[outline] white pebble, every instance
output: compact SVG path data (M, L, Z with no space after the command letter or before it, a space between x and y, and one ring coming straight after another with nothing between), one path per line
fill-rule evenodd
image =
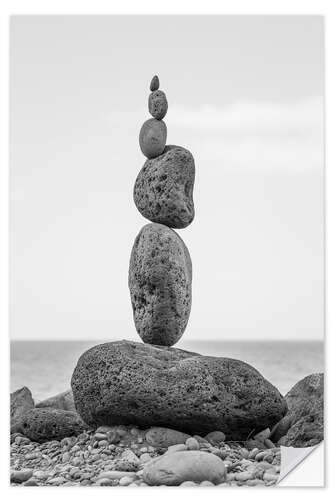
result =
M119 485L122 486L127 486L133 482L134 480L134 478L133 477L125 476L123 477L119 480Z

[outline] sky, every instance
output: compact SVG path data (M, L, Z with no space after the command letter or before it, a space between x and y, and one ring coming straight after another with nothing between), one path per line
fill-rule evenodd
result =
M196 215L192 225L178 231L191 253L193 268L193 308L183 340L320 340L323 336L324 275L323 270L323 181L324 175L323 124L324 66L323 19L319 16L16 16L11 18L10 65L11 245L11 339L65 340L139 338L135 330L127 281L130 252L136 235L147 221L137 212L132 196L135 179L145 160L139 148L138 137L142 123L149 118L148 107L149 84L154 73L159 75L161 89L166 92L170 108L164 120L168 128L168 143L189 148L197 164L194 197Z

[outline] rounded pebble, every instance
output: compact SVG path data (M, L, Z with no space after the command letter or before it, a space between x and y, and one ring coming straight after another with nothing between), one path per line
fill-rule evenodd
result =
M164 150L166 145L167 133L167 128L165 124L162 120L157 120L154 118L152 118L146 121L145 121L141 128L139 136L139 142L142 153L149 159L154 158L162 154Z
M160 90L156 90L149 95L148 106L149 112L153 117L154 118L158 120L162 120L165 116L167 112L168 108L168 104L166 96L164 92Z
M191 437L186 440L185 444L188 450L199 450L200 448L200 446L198 442L195 438Z
M158 90L159 88L159 79L157 75L154 75L154 76L151 81L150 85L150 89L152 92Z

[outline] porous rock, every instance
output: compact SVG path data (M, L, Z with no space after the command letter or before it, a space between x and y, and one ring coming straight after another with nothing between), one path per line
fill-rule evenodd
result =
M175 344L181 337L186 327L190 312L191 304L192 265L188 250L181 238L172 229L160 224L153 223L143 227L135 240L130 259L129 274L129 284L134 320L137 331L144 342L152 344L168 346Z
M75 408L72 391L68 390L46 399L36 404L36 408L50 408L61 409L71 411L76 411Z
M174 348L161 347L126 341L120 341L98 345L85 352L80 358L72 376L72 386L75 404L80 415L87 424L92 426L124 424L147 428L153 426L169 427L186 433L204 435L218 428L223 429L229 440L244 440L252 432L259 431L275 424L285 414L286 406L280 393L255 369L242 361L225 358L205 356Z
M154 118L152 118L146 121L145 121L141 128L139 138L139 142L142 153L149 159L154 158L162 154L165 148L167 136L167 128L165 124L162 120L157 120Z
M323 440L324 426L323 412L324 410L324 377L323 373L317 373L307 376L300 381L286 394L285 399L288 407L288 411L286 415L276 427L270 438L274 441L285 446L302 447L314 446Z
M193 221L195 213L193 199L193 191L195 176L195 166L192 154L187 150L179 146L170 145L165 147L163 154L154 159L147 160L137 177L134 188L134 201L137 208L143 216L153 222L160 223L173 228L185 228Z
M34 408L25 413L20 420L21 432L30 439L37 442L43 442L51 440L58 440L83 433L82 432L88 428L76 412L50 408Z
M164 92L160 90L156 90L149 95L148 106L149 112L153 117L154 118L158 120L162 120L165 116L167 112L168 108L168 104L166 96Z
M200 482L205 480L210 481L215 484L220 484L225 480L226 470L223 461L215 455L200 451L180 451L176 453L166 454L159 457L146 465L142 476L144 481L151 486L165 485L172 486L177 486L186 481Z
M19 432L19 423L21 418L28 410L33 409L35 405L32 396L31 391L25 386L21 388L10 394L10 415L11 433Z
M177 430L160 427L153 427L147 431L145 437L146 441L152 446L156 447L167 448L170 446L178 444L184 444L190 436L182 432L177 431Z

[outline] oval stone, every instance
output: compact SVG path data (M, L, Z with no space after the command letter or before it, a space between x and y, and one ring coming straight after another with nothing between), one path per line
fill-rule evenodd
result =
M177 486L186 481L191 481L198 482L205 481L210 481L215 484L220 484L225 480L226 474L226 469L222 460L215 455L200 451L181 451L171 454L165 454L146 465L143 471L143 480L148 484L152 486L164 485L171 486Z
M152 79L150 85L150 89L152 92L158 90L159 86L159 79L157 75L155 75Z
M149 113L155 118L158 120L162 120L165 116L167 112L168 108L168 104L166 96L164 92L160 90L156 90L149 95L148 104Z
M47 408L36 408L30 410L24 414L20 420L20 424L23 434L33 441L42 442L62 439L66 437L78 435L88 428L76 412Z
M147 160L137 177L134 188L134 201L137 208L142 215L153 222L157 222L173 228L185 228L193 221L195 213L193 199L193 191L195 176L195 166L192 154L187 150L179 146L166 146L164 152L158 158Z
M181 337L186 327L190 313L191 303L192 264L188 250L181 238L171 229L161 224L151 223L143 227L135 240L130 259L129 274L129 286L135 325L138 333L144 342L157 345L170 346L176 343Z
M144 122L140 131L139 140L140 147L143 154L149 159L154 158L162 154L165 148L167 136L167 128L165 124L162 120L157 120L153 118Z
M257 432L273 425L280 420L286 411L286 403L277 389L272 385L255 369L242 361L219 357L202 356L198 354L174 348L162 347L127 341L117 341L96 346L85 352L80 358L74 371L71 382L77 411L86 423L93 426L122 424L148 428L152 426L168 427L191 435L198 434L202 436L217 429L223 429L228 440L243 441L253 432Z

